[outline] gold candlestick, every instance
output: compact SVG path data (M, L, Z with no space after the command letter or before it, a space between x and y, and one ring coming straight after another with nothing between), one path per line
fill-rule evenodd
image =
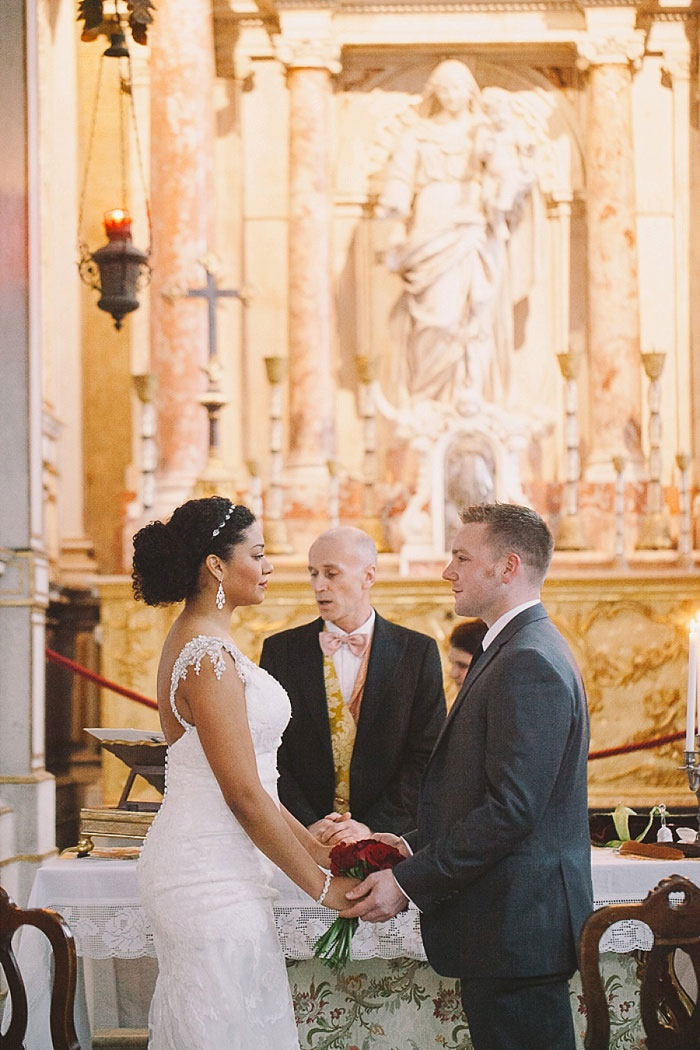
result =
M615 556L618 564L624 565L626 560L625 555L624 534L625 512L625 484L624 480L625 458L621 455L612 456L612 461L616 476L615 487L614 512L615 516Z
M157 390L157 376L153 373L132 376L135 389L141 405L140 433L141 445L141 507L145 514L155 505L155 474L157 465L156 418L154 402Z
M684 567L689 567L692 563L692 536L691 513L689 481L689 471L691 460L689 454L679 453L676 457L676 464L680 474L678 487L679 495L679 529L678 548L679 560Z
M339 498L340 462L330 459L327 463L329 477L327 510L329 525L330 528L336 528L340 525L339 506Z
M270 476L265 504L265 514L264 533L266 548L269 554L286 554L292 552L283 515L282 462L282 384L286 378L288 369L288 359L280 356L271 356L264 359L268 381L270 386L269 415L269 432Z
M557 359L565 385L565 432L566 454L566 477L564 491L563 512L557 533L555 545L557 550L582 550L587 548L578 512L578 488L580 473L577 376L579 371L581 358L580 354L571 351L557 354Z
M379 552L388 550L384 537L384 532L380 520L376 514L374 489L376 477L377 439L376 409L374 398L373 385L376 379L377 360L366 355L357 355L355 359L359 382L359 411L363 424L363 490L361 527L373 538Z
M647 492L647 508L636 546L640 550L650 550L671 549L673 545L667 513L664 505L661 479L662 465L661 438L662 434L661 410L661 392L660 381L665 362L665 353L656 351L641 354L643 366L650 382L648 399L649 405L648 437L649 443L649 459L648 463L649 477Z
M246 465L249 475L249 483L247 497L247 501L249 508L261 524L263 524L263 510L262 483L258 461L253 459L246 460Z

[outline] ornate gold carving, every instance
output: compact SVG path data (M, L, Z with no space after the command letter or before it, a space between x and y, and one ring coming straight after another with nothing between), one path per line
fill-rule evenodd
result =
M580 70L586 71L593 65L631 65L636 72L640 67L645 48L645 35L643 31L631 29L607 34L591 34L580 38L576 43L577 54L576 65Z
M287 69L304 68L326 69L333 75L337 75L341 71L342 65L340 59L340 46L334 41L329 38L321 39L288 37L283 35L274 37L274 42L276 57Z
M692 75L692 66L690 56L686 51L674 50L667 50L663 52L662 68L662 75L672 82L678 81L684 84L690 80Z
M700 582L696 575L636 576L600 572L586 579L563 576L556 567L544 590L544 605L570 645L582 671L588 695L592 730L591 748L595 750L638 742L684 728L684 685L687 674L687 624L700 609ZM177 611L142 608L133 601L127 581L101 583L105 674L153 697L159 648ZM589 763L589 791L591 805L609 808L621 800L639 806L663 801L670 806L690 806L695 803L679 770L683 742ZM373 589L373 603L381 615L436 638L447 670L446 656L450 631L457 621L449 588L439 579L403 579L392 576L394 561L380 559L380 579ZM272 578L265 604L236 610L231 621L232 634L245 653L257 661L265 636L315 619L317 611L303 565L296 562ZM106 725L157 726L157 714L116 696L105 703ZM121 765L109 781L111 794L104 802L117 801L124 776Z

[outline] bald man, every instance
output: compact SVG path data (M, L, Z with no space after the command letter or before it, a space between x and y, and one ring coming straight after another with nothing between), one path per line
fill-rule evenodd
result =
M377 550L370 536L357 528L343 527L324 532L310 547L308 562L310 580L320 615L314 622L270 636L264 643L260 664L282 684L291 698L292 716L278 755L280 801L324 843L364 838L371 830L399 833L414 827L420 781L445 717L445 701L438 648L433 638L386 621L371 607L370 594L377 572Z

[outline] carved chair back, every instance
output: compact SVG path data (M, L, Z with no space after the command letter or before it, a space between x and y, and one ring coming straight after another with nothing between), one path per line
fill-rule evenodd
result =
M45 934L51 944L54 966L50 1011L50 1027L53 1050L81 1050L74 1027L73 1014L76 984L77 964L75 945L70 929L58 913L49 909L20 909L0 886L0 964L6 978L11 1006L11 1021L6 1032L0 1035L0 1050L23 1050L28 1021L28 1002L23 980L11 944L12 935L23 926L33 926Z
M614 924L623 920L633 920L645 923L651 930L654 941L651 951L640 953L640 1013L646 1037L646 1050L700 1050L700 1004L693 1002L677 978L674 962L676 950L684 951L691 961L697 987L700 988L700 889L684 877L673 875L661 881L641 903L608 905L594 912L584 925L580 947L580 967L583 995L587 1013L587 1029L584 1043L586 1050L609 1050L610 1026L608 1003L599 964L599 943L604 933Z

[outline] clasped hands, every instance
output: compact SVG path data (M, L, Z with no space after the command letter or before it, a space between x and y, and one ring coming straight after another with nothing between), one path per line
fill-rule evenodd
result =
M368 826L352 818L350 812L340 813L332 812L325 817L310 825L308 829L317 840L330 848L342 842L353 842L373 836Z
M361 882L346 892L345 897L352 903L338 912L342 918L356 918L375 923L386 921L407 908L408 900L398 885L391 870L384 870L370 874ZM351 842L366 838L372 838L395 847L405 856L409 856L409 851L401 837L387 833L372 833L366 825L353 820L349 812L342 814L332 813L308 828L318 840L330 847L341 842Z

